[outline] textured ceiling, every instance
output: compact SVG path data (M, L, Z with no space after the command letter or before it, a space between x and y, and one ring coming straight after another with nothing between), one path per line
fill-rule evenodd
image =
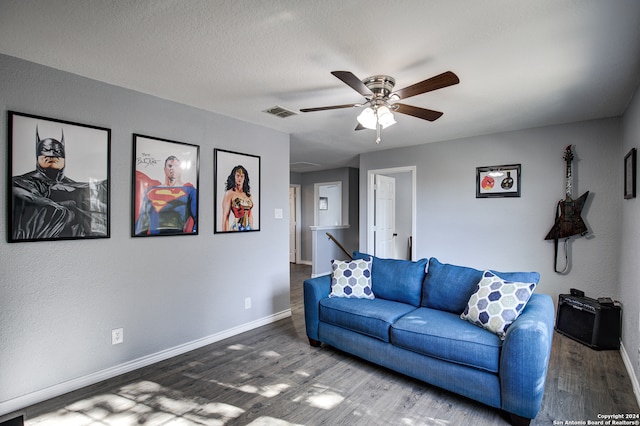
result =
M440 1L418 0L253 0L0 0L0 52L52 67L290 133L292 170L311 170L356 164L359 153L469 136L621 115L640 81L640 0L444 0ZM441 118L433 123L396 113L397 124L383 131L381 145L375 145L375 130L354 131L358 109L345 109L300 114L283 119L261 112L276 105L298 112L300 108L361 102L363 97L330 74L333 70L347 70L362 78L380 73L394 76L398 89L451 69L462 80L458 85L406 99L405 103L445 112Z

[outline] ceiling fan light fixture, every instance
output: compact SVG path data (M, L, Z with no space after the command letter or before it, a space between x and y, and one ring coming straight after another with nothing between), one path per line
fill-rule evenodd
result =
M378 107L377 113L378 121L383 129L388 127L396 123L394 117L389 108L385 106Z
M362 126L366 128L375 130L377 123L377 118L375 113L371 107L367 107L358 115L357 120Z
M383 129L396 123L393 115L389 108L385 106L380 106L375 109L369 107L365 108L357 117L357 121L365 128L375 130L378 123Z

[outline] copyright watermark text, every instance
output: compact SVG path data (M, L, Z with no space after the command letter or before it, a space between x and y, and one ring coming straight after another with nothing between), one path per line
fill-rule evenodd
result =
M584 420L580 419L575 419L553 420L553 426L565 426L582 425L589 426L593 425L610 426L640 426L640 413L622 413L612 414L600 413L593 419L588 419Z

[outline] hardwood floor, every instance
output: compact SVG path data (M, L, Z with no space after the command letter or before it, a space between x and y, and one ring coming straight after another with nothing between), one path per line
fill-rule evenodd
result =
M188 353L27 408L25 424L31 426L66 425L249 425L253 426L332 425L507 425L500 411L376 366L326 346L315 348L309 347L304 328L302 281L310 276L310 266L291 265L291 295L292 317L207 346ZM532 425L551 425L574 421L599 421L598 414L640 413L619 351L594 351L556 332L542 409Z

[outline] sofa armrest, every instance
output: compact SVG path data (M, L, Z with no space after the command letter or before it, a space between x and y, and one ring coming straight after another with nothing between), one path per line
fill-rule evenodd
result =
M540 408L544 391L547 371L551 349L555 314L552 300L549 295L541 294L533 294L522 313L508 328L503 345L500 362L500 377L502 409L508 412L530 419L535 418Z
M319 309L319 304L320 300L328 296L331 289L331 274L305 280L303 285L304 297L305 324L306 328L307 336L311 339L318 341Z

